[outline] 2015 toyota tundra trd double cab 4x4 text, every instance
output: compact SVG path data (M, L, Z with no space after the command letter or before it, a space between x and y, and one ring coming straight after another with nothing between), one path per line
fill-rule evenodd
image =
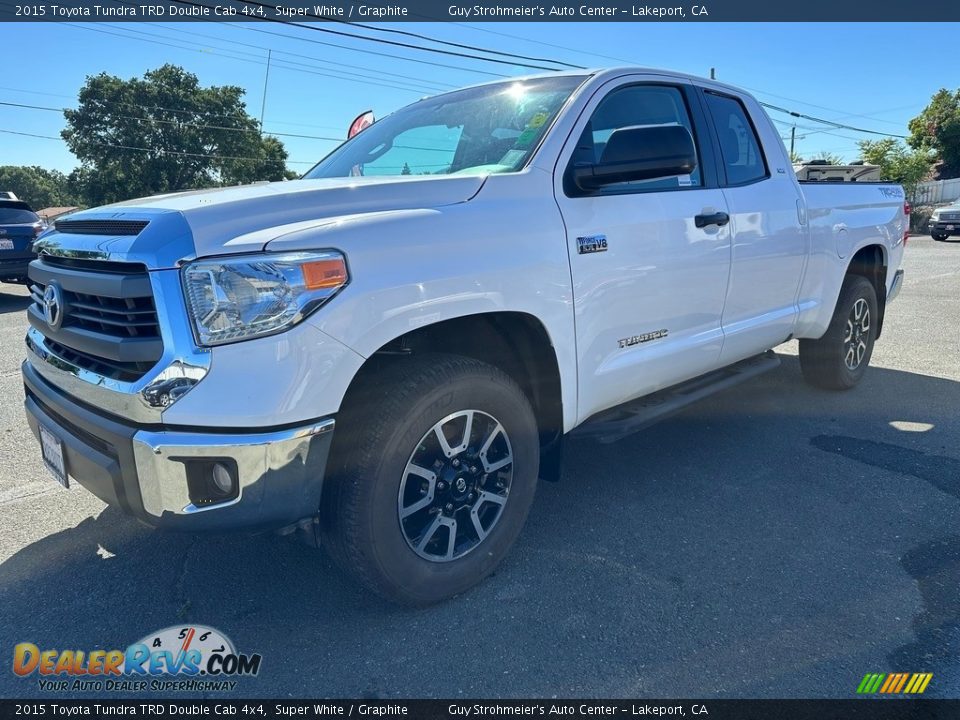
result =
M771 347L799 337L802 374L821 388L851 389L864 375L888 305L900 289L906 226L902 188L884 184L800 184L776 129L753 97L727 85L674 73L634 68L534 77L482 85L419 101L381 120L336 149L298 181L182 193L125 202L72 215L41 236L30 272L32 298L23 372L27 415L49 469L66 485L71 477L101 498L153 526L187 529L310 527L342 567L380 594L407 604L425 605L464 591L494 570L521 531L539 479L557 478L563 438L574 431L610 440L634 431L674 408L775 365Z

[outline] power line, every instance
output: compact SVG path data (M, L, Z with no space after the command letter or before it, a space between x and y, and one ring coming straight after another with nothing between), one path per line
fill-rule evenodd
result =
M464 58L514 67L518 66L556 72L558 68L524 62L517 62L485 57L473 54L435 48L430 48L408 43L372 37L288 21L281 18L263 17L253 15L252 18L262 22L270 22L333 35L409 49L448 56ZM211 10L212 6L187 0L169 0L173 3ZM325 18L308 12L306 16L321 19ZM263 4L263 8L278 9L273 5ZM560 64L554 60L554 64Z
M792 116L824 124L839 129L845 129L866 134L869 134L904 139L908 138L908 136L855 127L798 112L764 102L758 103L766 108Z
M318 40L314 38L303 37L280 33L260 28L250 27L243 23L223 23L224 27L235 30L240 30L274 36L290 40L294 40L327 47L331 47L373 56L382 57L395 61L402 61L457 71L478 74L498 78L507 78L511 76L491 72L487 70L483 70L413 58L404 57L362 48L356 48L345 45Z
M160 155L170 155L225 160L246 160L258 162L265 161L265 157L228 156L213 154L196 153L132 146L94 141L90 141L91 143L111 148L145 152ZM37 138L63 141L61 137L44 135L6 129L0 129L0 133ZM300 161L286 160L285 162L292 164L304 164L315 165L315 161Z
M798 103L803 105L833 112L842 113L842 117L834 118L834 121L850 118L857 118L868 119L887 124L898 125L902 125L899 122L875 117L877 114L916 107L916 103L869 114L848 113L839 109L825 106L763 90L745 85L738 85L742 88L765 95Z
M582 66L547 58L534 57L507 52L494 50L466 44L442 40L418 33L388 28L383 28L358 22L346 20L337 17L307 13L307 16L360 28L372 31L388 33L419 39L445 46L477 51L498 56L540 62L552 63L574 69L583 69ZM253 0L239 0L245 4L267 9L277 10L277 6L258 2ZM375 38L363 38L369 40L375 40Z
M161 37L168 40L172 39L130 28L113 28L109 30L70 23L61 23L70 27L111 35L129 40L151 43L193 52L198 52L227 58L237 61L260 65L266 64L253 58L231 54L218 48L217 52L207 49L197 49L158 40L131 37L115 31L121 30L151 37ZM370 76L353 73L357 78L345 77L346 73L340 70L338 74L320 72L312 66L287 60L274 61L274 67L279 61L287 64L279 67L286 69L338 80L347 81L398 90L420 93L429 93L434 91L428 88L419 88L406 86L395 83L390 84L368 79L362 79ZM174 41L184 43L193 41ZM288 67L290 65L303 67Z
M375 73L379 76L387 76L410 80L426 85L432 85L438 88L456 89L460 86L420 77L413 77L408 74L396 73L361 65L343 63L327 59L279 49L275 47L265 46L217 38L232 45L247 47L303 59L311 60L322 64L350 68L353 72L358 70ZM210 41L210 35L179 29L155 22L152 26L204 38Z
M377 79L385 75L399 78L403 80L413 80L428 85L452 88L457 87L451 85L421 78L413 78L407 75L385 71L379 69L343 63L281 50L277 48L221 39L228 44L253 48L263 51L287 55L312 60L325 65L332 65L349 68L345 71L340 71L341 75L345 74L368 78L371 77L355 72L361 70L376 73ZM198 42L169 37L131 28L112 28L167 40L204 47ZM154 22L153 27L173 31L179 34L185 34L203 38L208 42L212 39L208 34L199 33L172 27ZM126 0L111 0L115 3L132 7L136 7L136 3ZM421 88L417 88L417 92L426 92Z
M260 134L260 129L233 127L200 123L182 122L174 120L113 114L114 118L140 122L175 125L179 128L191 128L217 130L255 134ZM0 101L0 106L4 106L62 113L66 111L76 111L76 108L61 108ZM263 134L285 137L293 137L338 142L343 142L346 138L267 131ZM176 110L151 106L142 106L152 109L166 110L170 112L191 112L183 110ZM131 103L115 103L129 106ZM115 104L109 101L105 104Z

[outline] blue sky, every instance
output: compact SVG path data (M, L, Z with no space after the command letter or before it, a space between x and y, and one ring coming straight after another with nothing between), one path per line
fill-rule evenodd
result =
M258 117L263 102L267 52L272 49L264 125L268 132L342 138L352 117L371 107L379 117L426 94L506 75L530 73L528 69L406 50L268 23L97 23L26 23L2 25L4 72L0 78L0 101L54 107L72 107L86 76L104 71L127 79L170 61L198 75L203 85L239 85L247 90L248 109ZM888 133L907 134L906 124L940 87L958 88L960 72L938 52L906 52L910 38L933 37L934 27L920 24L528 23L450 23L382 25L453 41L592 66L632 64L673 69L706 76L714 66L718 79L748 88L762 100L810 115ZM70 171L77 163L61 141L0 133L0 164L36 165ZM829 150L851 161L857 157L856 140L869 136L798 120L797 150L807 158ZM65 124L60 113L0 106L0 129L56 137ZM283 136L293 169L303 171L337 144L335 140ZM784 136L789 135L790 118L774 113ZM358 49L394 56L371 55Z

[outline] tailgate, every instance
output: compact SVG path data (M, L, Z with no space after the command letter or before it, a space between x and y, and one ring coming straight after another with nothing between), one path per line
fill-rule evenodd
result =
M5 261L31 258L33 254L33 242L35 238L34 224L15 224L13 225L0 225L0 262Z

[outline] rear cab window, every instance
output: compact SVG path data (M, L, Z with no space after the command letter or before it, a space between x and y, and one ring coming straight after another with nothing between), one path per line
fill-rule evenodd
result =
M0 224L31 224L39 221L39 216L30 210L25 208L21 205L6 205L0 201Z
M716 131L721 157L721 166L726 173L726 185L744 185L759 181L769 177L768 168L756 130L745 108L739 99L705 89L704 94L708 111L712 117Z

